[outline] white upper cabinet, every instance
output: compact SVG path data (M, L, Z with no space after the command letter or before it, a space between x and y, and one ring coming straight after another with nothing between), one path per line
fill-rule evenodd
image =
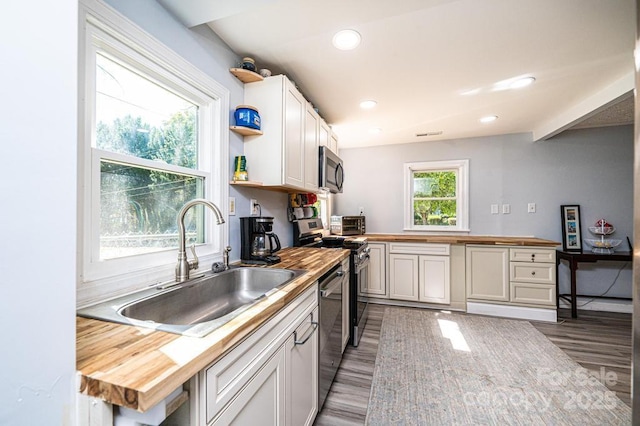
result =
M266 78L262 81L245 84L244 102L257 108L260 114L262 135L245 137L244 151L250 181L259 182L267 186L283 186L293 190L309 191L313 192L318 190L319 143L328 127L302 95L286 76L278 75Z

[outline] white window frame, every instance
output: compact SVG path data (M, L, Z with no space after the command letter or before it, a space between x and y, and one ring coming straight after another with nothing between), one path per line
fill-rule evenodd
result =
M199 137L199 146L198 169L188 170L191 175L205 177L204 196L217 205L228 219L228 157L229 91L224 87L100 0L81 0L79 19L79 144L78 171L80 184L78 190L78 279L77 306L83 306L173 279L177 255L176 249L106 260L99 260L100 159L127 159L125 155L105 152L96 148L93 140L95 124L95 54L100 51L150 75L160 83L174 91L184 94L199 105L198 133ZM228 240L228 223L217 227L209 210L205 209L205 243L197 246L201 269L220 259ZM168 170L183 173L186 169L163 165ZM136 164L143 164L146 160L136 159Z
M469 159L462 160L431 161L406 163L403 165L404 169L404 231L426 231L441 232L445 231L454 232L469 232ZM453 170L457 172L456 189L456 226L416 225L413 224L414 211L413 198L413 173L418 172L451 171Z

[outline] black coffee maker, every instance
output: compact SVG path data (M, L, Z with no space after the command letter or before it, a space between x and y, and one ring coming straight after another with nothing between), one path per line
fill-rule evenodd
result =
M275 253L281 249L280 241L277 235L273 233L273 227L274 217L240 217L241 231L241 259L244 263L263 264L274 264L280 262L280 258Z

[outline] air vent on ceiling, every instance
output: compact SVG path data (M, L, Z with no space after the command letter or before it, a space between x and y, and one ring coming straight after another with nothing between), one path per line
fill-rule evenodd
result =
M433 136L437 136L442 134L444 132L442 131L432 131L434 132L430 132L420 133L416 134L416 137Z

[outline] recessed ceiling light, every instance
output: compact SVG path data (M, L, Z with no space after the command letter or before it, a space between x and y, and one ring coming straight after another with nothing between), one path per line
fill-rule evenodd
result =
M364 109L369 109L374 108L377 104L377 102L373 100L365 100L360 103L360 107Z
M349 30L342 30L336 33L333 38L332 42L335 47L341 50L351 50L355 48L360 44L361 38L360 34L357 31L348 29Z
M527 77L523 78L513 81L509 86L509 88L514 89L522 88L527 86L533 83L536 79L533 77Z
M382 132L382 129L380 128L371 128L370 130L369 128L369 133L374 134L378 134Z
M479 121L482 123L489 123L494 121L497 120L498 116L494 115L490 115L492 116L488 116L482 117Z

